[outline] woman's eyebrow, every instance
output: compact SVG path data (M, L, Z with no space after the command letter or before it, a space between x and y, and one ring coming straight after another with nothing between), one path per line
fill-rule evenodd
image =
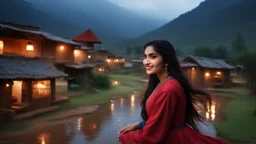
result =
M150 53L147 55L151 56L157 53ZM143 55L146 56L146 54Z

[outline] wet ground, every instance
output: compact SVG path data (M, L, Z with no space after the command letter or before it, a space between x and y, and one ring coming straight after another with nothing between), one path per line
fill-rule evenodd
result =
M1 140L0 136L0 144L76 144L85 143L100 144L102 143L107 144L111 144L118 143L117 132L123 127L130 123L136 122L141 120L140 113L141 108L140 106L141 96L136 94L136 93L126 98L120 98L112 101L108 104L103 105L99 106L99 110L90 114L78 116L62 120L54 121L57 124L40 127L40 123L36 124L39 126L20 134L15 135L10 139ZM230 100L230 99L224 97L214 96L214 105L206 111L201 111L201 115L202 113L209 122L213 122L224 119L222 112L223 109Z

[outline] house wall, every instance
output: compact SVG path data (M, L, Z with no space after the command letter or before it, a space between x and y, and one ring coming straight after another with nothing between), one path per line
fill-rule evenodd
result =
M33 110L41 108L45 108L51 106L52 99L53 100L55 100L55 79L46 80L49 82L49 89L45 91L40 91L41 93L45 93L41 96L37 90L35 85L38 84L35 82L43 82L41 81L22 80L22 87L20 87L22 92L22 99L21 97L22 104L29 104L29 107L26 108L26 110ZM13 81L5 81L1 80L0 83L0 110L1 108L6 109L11 109L12 107L12 95L14 95L12 87L13 85ZM9 84L9 86L5 85L8 84ZM44 95L45 94L46 91L46 95Z
M193 71L192 67L188 67L190 68L183 68L183 71L186 76L193 86L200 87L211 87L215 86L214 83L214 77L218 76L217 75L217 72L221 72L221 75L220 73L219 77L223 82L223 84L218 86L224 87L228 87L231 86L230 75L229 77L230 71L231 70L221 70L205 68L197 68L195 67ZM206 73L209 73L209 76L206 76Z
M56 98L56 80L55 79L51 79L51 101L54 101Z
M96 52L94 53L88 54L86 58L87 61L92 63L93 62L97 61L98 55ZM91 57L89 60L88 55L92 56Z
M225 87L229 87L233 84L232 83L230 76L230 70L224 70L223 73L223 83Z
M208 68L204 68L203 71L202 75L204 78L204 79L203 83L204 87L211 87L212 85L213 78L214 74L214 70ZM206 73L209 73L209 76L206 75Z
M56 60L59 61L64 61L62 60L67 61L74 61L74 54L75 46L67 44L58 43L56 47ZM61 49L61 46L64 46L64 50Z
M13 85L12 81L10 81L0 80L0 94L1 92L0 97L0 109L11 109L12 103L12 83ZM5 84L9 84L9 86L8 86Z
M57 62L63 62L70 61L74 61L74 52L75 46L67 44L61 43L60 43L53 41L45 39L42 43L42 57L45 57L50 58Z
M88 47L94 49L94 43L89 42L87 43L86 43Z
M99 52L94 54L95 58L95 60L105 61L107 58L107 56L108 54L104 52Z
M86 61L87 58L88 60L88 55L86 51L84 50L75 49L74 52L74 62L80 64L81 64Z
M184 74L192 85L195 87L202 87L204 84L203 70L201 68L195 67L194 66L194 70L192 67L185 67L187 68L182 68Z
M22 39L6 37L0 37L0 40L2 40L4 44L3 52L6 53L10 53L22 55L29 56L41 56L41 43L39 38L34 38L34 40ZM26 51L26 47L28 43L28 42L32 42L33 48L34 46L34 51Z
M51 106L52 96L51 84L51 80L47 79L49 80L32 81L32 101L30 103L29 110L33 110L41 108L45 108ZM44 85L46 86L42 88L40 88L38 86L40 83Z
M23 80L22 83L22 103L27 104L31 102L32 100L32 84L30 80Z
M230 76L230 70L220 69L204 69L204 85L208 87L230 87L231 85L231 80L229 74ZM222 80L222 84L216 84L214 81L215 78L218 78ZM205 73L208 72L210 73L210 76L209 77L205 76ZM220 74L216 74L219 72L220 72Z

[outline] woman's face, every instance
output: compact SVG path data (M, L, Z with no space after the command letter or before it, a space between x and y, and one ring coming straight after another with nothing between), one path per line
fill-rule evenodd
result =
M150 75L155 74L159 75L163 73L164 73L164 67L165 69L162 57L159 53L155 52L153 47L151 46L147 46L149 47L146 47L144 54L144 58L143 63L145 67L146 71L147 74Z

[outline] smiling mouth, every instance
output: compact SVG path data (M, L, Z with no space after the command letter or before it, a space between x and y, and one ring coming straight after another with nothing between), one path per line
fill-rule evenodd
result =
M154 67L150 67L148 66L147 65L146 70L149 70L153 68Z

